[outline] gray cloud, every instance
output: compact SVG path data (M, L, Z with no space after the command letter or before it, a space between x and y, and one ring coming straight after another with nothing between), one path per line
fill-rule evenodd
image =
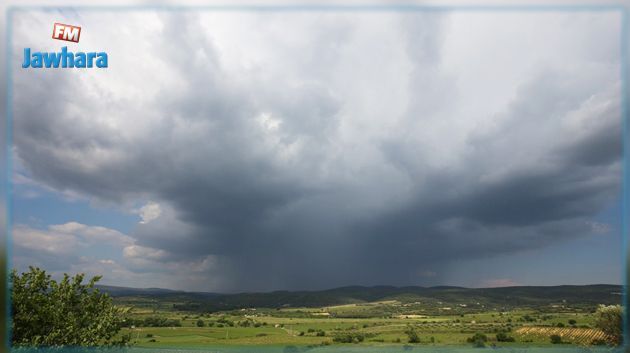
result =
M121 205L150 200L160 205L161 215L136 226L131 235L135 245L125 251L127 271L143 271L161 261L160 271L180 271L185 264L197 263L200 273L219 277L206 289L221 290L331 287L338 284L438 284L443 274L432 270L451 261L538 248L593 233L591 219L619 194L621 146L618 66L615 25L605 26L606 14L562 14L559 26L553 17L530 26L526 16L512 26L530 36L513 59L515 78L495 79L511 91L502 102L477 103L489 92L506 89L479 81L474 90L464 89L475 72L493 66L492 51L484 64L448 56L471 45L465 34L452 28L470 19L441 14L227 14L147 13L123 15L135 39L121 42L121 30L104 25L114 14L82 17L95 38L89 46L109 48L111 64L107 71L92 73L60 70L22 71L15 77L15 153L26 175L55 190L74 192L86 198ZM36 28L48 26L48 14L23 14L15 25ZM555 52L543 51L550 44L543 41L550 30L558 31ZM596 35L579 26L585 17L598 25ZM536 50L542 51L535 61L522 58Z

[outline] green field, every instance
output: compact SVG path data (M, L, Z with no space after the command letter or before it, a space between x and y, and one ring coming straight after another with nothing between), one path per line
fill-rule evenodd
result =
M470 314L420 315L415 309L401 315L397 309L394 314L382 314L394 307L405 305L396 301L331 306L315 308L244 309L223 312L207 313L186 312L169 309L173 303L158 302L130 305L132 309L130 318L135 324L123 329L122 334L130 334L134 347L194 348L222 345L278 345L291 346L354 345L384 346L401 345L434 346L448 346L475 345L469 339L476 334L484 334L487 338L483 346L551 346L550 329L564 337L561 345L585 346L593 344L593 339L604 337L602 333L594 328L594 316L591 312L566 308L556 311L524 310L475 312ZM147 327L144 321L148 318L159 318L176 322L178 326L164 327ZM499 332L513 342L497 339ZM417 340L411 340L410 331L416 332ZM371 312L376 312L382 316L369 317ZM200 319L204 327L197 327Z

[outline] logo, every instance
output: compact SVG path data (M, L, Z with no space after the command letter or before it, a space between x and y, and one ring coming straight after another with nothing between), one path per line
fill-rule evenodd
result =
M57 52L50 52L32 51L31 48L24 48L24 56L21 68L108 68L108 57L106 52L83 52L79 51L75 52L68 51L68 47L64 46ZM75 43L79 42L82 27L59 23L54 23L52 38Z
M53 33L52 38L54 39L72 42L78 43L79 41L81 31L81 27L77 26L70 25L58 23L54 23L53 29Z

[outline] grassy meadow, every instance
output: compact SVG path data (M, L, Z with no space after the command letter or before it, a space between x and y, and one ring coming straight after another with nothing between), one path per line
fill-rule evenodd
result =
M131 309L128 326L120 334L130 334L133 346L151 348L192 348L217 345L304 346L348 345L369 346L458 346L462 345L492 347L529 346L533 347L556 346L589 346L603 343L607 338L604 333L595 328L593 311L585 308L549 307L543 309L518 309L506 311L479 310L468 312L461 306L457 310L451 307L443 307L440 314L422 314L422 304L411 305L394 300L311 308L306 307L269 309L263 308L249 308L208 313L190 312L172 309L175 303L150 300L143 302L135 298L118 299L120 305L125 305ZM552 335L557 335L561 339L552 342Z

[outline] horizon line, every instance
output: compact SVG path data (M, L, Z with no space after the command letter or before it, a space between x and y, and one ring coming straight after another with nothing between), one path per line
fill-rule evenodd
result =
M236 295L239 294L268 294L280 292L322 292L355 287L369 289L381 287L385 287L398 289L409 288L437 289L442 288L451 288L475 290L511 288L545 288L568 287L582 287L605 286L616 286L624 288L627 284L599 283L592 283L588 284L567 284L545 285L516 285L488 287L469 287L453 285L437 285L433 286L407 285L398 286L394 285L350 285L335 287L331 287L323 289L284 289L240 291L225 292L204 290L190 290L155 287L134 287L106 284L96 284L95 287L108 287L133 290L157 290L198 294Z

